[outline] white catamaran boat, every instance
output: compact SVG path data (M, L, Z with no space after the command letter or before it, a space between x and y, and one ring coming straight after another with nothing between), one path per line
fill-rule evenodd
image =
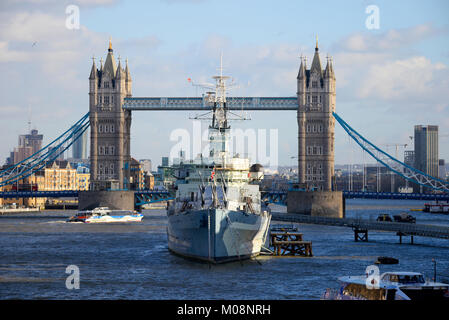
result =
M112 210L107 207L99 207L92 210L86 211L81 211L76 214L68 219L67 222L73 222L96 223L100 223L123 222L140 222L144 216L141 214L136 212L123 210Z
M221 71L219 76L215 76L216 84L214 85L215 93L210 95L210 102L213 107L212 116L212 122L209 128L209 158L201 157L198 161L187 166L183 183L179 183L175 201L167 208L168 222L167 232L168 236L168 248L174 253L182 256L215 263L226 262L245 259L259 255L266 238L271 218L271 214L268 207L261 203L261 197L258 185L249 183L249 159L229 155L228 147L230 126L228 125L225 80L229 77L223 76Z
M323 297L324 300L445 300L449 301L449 284L437 282L429 281L420 273L414 272L385 272L379 276L379 283L375 283L375 280L371 280L367 285L367 276L348 276L337 278L341 282L341 286L339 290L327 289Z

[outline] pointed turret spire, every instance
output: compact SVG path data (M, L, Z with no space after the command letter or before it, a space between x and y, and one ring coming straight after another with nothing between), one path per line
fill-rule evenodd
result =
M129 70L128 64L128 60L126 57L126 64L125 71L126 81L131 81L130 71Z
M314 71L319 73L322 74L321 62L320 61L318 45L318 36L316 39L316 44L315 53L313 58L311 67L310 71L311 73L314 72Z
M110 77L113 78L115 77L116 69L117 69L116 66L115 60L113 55L113 51L112 46L111 39L110 37L109 43L109 47L108 52L105 63L104 68L104 73L109 73Z
M90 75L89 78L90 79L96 79L97 77L97 71L95 63L95 58L93 55L92 60L93 62Z
M297 79L301 79L305 77L306 73L305 72L306 67L305 65L305 61L303 55L301 54L300 58L301 62L298 74Z
M121 66L121 59L119 55L118 60L118 64L116 72L116 79L118 79L122 78L124 72Z
M330 77L330 62L329 55L327 55L326 58L327 62L326 67L324 73L324 78L326 78Z
M333 59L334 58L330 57L330 75L335 81L335 75L333 67Z

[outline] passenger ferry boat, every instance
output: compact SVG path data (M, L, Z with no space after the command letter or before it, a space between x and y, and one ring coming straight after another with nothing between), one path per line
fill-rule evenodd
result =
M350 276L340 277L341 286L339 290L327 289L323 296L323 300L445 300L449 301L449 284L428 281L421 273L413 272L386 272L380 275L380 280L378 284L373 280L367 284L367 276Z
M249 159L230 155L228 150L230 126L228 124L225 90L225 81L228 77L222 75L213 77L216 81L215 92L210 98L210 103L213 108L212 115L212 122L209 128L209 157L202 157L195 162L185 166L185 172L183 181L177 183L177 191L175 200L167 209L168 223L167 230L169 251L184 257L197 259L213 263L220 263L246 259L259 255L267 236L271 218L270 209L262 203L258 185L249 183L249 172L250 166Z
M426 203L425 202L423 211L425 212L436 213L442 213L449 214L449 203L441 203L435 202L437 203Z
M99 207L92 210L86 211L80 211L75 215L69 218L66 222L73 222L96 223L100 223L123 222L140 222L144 216L141 214L136 212L123 210L112 210L107 207Z

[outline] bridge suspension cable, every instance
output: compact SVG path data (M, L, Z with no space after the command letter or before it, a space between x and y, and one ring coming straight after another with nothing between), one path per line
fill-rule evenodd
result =
M90 124L89 119L89 113L87 113L79 120L61 135L41 149L27 158L10 167L0 171L0 187L15 183L31 175L45 166L47 162L52 162L55 160L64 152L86 131Z
M406 180L414 182L425 187L431 188L435 190L449 192L449 182L433 177L402 162L398 160L382 150L366 139L354 129L350 126L340 117L335 112L333 115L337 121L353 140L364 150L385 167L406 179ZM388 164L389 161L392 165Z

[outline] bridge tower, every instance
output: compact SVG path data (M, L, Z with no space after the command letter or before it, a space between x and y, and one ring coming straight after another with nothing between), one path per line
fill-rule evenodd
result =
M110 39L107 56L104 65L101 58L100 69L96 67L94 58L89 79L89 101L91 136L90 158L91 168L90 190L95 191L125 189L129 189L130 165L130 141L131 111L121 109L125 97L131 97L132 82L127 61L124 70L121 64L120 57L117 66L113 53L112 45Z
M299 183L305 185L309 188L315 188L320 191L331 191L334 178L334 139L335 121L332 114L335 110L336 89L335 86L336 79L331 58L327 57L327 63L326 68L322 70L317 40L314 55L310 69L307 69L307 62L306 58L301 57L301 62L297 78L297 87L298 109L297 113L298 129L298 167Z

